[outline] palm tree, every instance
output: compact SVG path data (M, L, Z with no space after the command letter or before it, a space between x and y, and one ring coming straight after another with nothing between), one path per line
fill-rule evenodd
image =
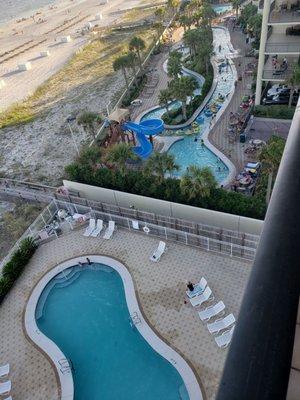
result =
M217 184L216 180L214 176L209 167L200 168L194 165L188 167L186 172L181 179L180 186L183 193L186 196L191 200L201 197L209 197L213 189L216 188Z
M124 176L126 173L126 163L128 159L135 160L139 158L133 153L132 148L132 147L125 143L118 143L120 144L116 144L109 149L106 160L107 161L112 164L119 169L120 173Z
M293 71L291 76L288 80L287 82L289 86L291 86L289 101L289 102L288 106L291 107L293 98L293 93L294 95L295 90L299 89L300 85L300 67L298 64L294 66Z
M262 149L258 159L262 162L262 167L267 170L268 174L268 181L266 197L266 203L268 206L270 199L273 180L273 176L277 173L280 163L284 149L285 141L281 138L274 136L272 136L267 145Z
M190 29L192 22L190 18L186 15L180 15L178 19L179 25L184 28L184 33L188 30Z
M207 24L210 28L212 20L216 15L216 14L211 5L207 2L203 2L201 7L200 8L200 12L202 15L202 26L207 26Z
M127 56L127 61L129 66L132 70L135 77L136 77L137 73L136 67L137 63L137 56L135 52L131 51L129 52L128 52L126 56Z
M145 171L148 176L148 174L153 175L153 174L157 176L160 183L162 182L164 178L166 173L169 172L171 175L174 171L179 169L179 167L175 162L174 156L170 154L166 153L162 153L154 152L149 158L146 163L144 171Z
M193 30L189 30L184 33L183 40L186 47L189 47L191 56L193 56L196 54L198 46L202 44L203 44L202 38L200 34L198 29L191 29Z
M241 5L241 0L233 0L231 1L233 9L235 9L236 13L236 18L238 18L238 15L239 9Z
M177 80L178 76L181 72L182 67L181 62L182 54L179 52L175 50L175 51L170 52L168 60L167 67L168 75L173 78Z
M208 40L208 38L204 36L202 45L200 46L198 50L197 57L199 57L199 59L204 61L205 65L206 75L208 74L210 59L211 56L213 51L213 47L212 43Z
M198 87L198 83L195 79L188 76L184 76L180 78L170 82L170 88L171 92L176 99L181 101L182 105L182 112L184 120L188 119L187 118L187 112L186 108L187 102L187 97L192 96L193 96L194 92L194 90Z
M113 67L114 71L122 70L123 75L125 80L125 83L128 90L129 84L129 80L127 74L126 69L127 67L128 69L129 63L127 55L122 55L115 59L113 63Z
M130 40L129 45L129 50L131 51L135 51L137 55L139 62L140 69L142 72L142 66L141 51L145 49L145 42L140 38L136 36L135 36Z
M102 119L98 113L87 111L85 111L78 116L77 121L78 125L82 125L85 131L89 131L92 135L94 139L96 134L95 129L95 122L101 123Z
M172 92L171 92L169 88L165 89L162 89L158 95L159 105L166 108L167 113L169 114L169 103L173 98Z

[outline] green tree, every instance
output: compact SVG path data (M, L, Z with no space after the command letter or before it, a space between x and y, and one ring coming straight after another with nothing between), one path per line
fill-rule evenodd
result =
M129 50L131 51L135 51L137 55L139 62L140 70L142 71L143 69L142 64L142 60L141 53L146 47L144 40L139 37L135 36L130 40L129 45Z
M118 143L120 144L116 144L109 149L108 153L106 158L107 162L111 163L116 167L119 169L121 175L125 177L126 171L126 162L131 159L132 160L136 160L139 158L132 152L132 147L125 143Z
M101 123L102 119L98 113L87 111L85 111L79 115L77 119L77 123L82 126L87 131L91 133L94 138L96 134L95 129L95 123Z
M192 29L190 30L189 30L184 33L183 40L186 47L189 47L190 51L190 53L192 57L196 55L199 45L203 43L200 33L201 32L197 29Z
M173 78L176 79L177 79L179 74L181 73L182 65L181 61L182 55L183 54L175 50L171 52L170 53L168 60L167 67L168 75Z
M170 88L171 92L176 99L181 101L182 105L182 112L184 120L188 119L187 118L187 112L186 108L187 104L187 98L194 95L194 90L198 87L198 83L195 79L188 76L184 76L180 78L170 82Z
M189 200L193 200L202 197L210 197L211 191L217 187L217 183L215 178L209 167L200 168L194 165L188 167L186 172L183 176L180 183L181 190L184 195L188 197Z
M158 178L159 183L162 183L164 179L166 173L168 173L172 174L174 171L179 169L178 165L175 162L174 156L165 152L165 153L154 152L149 158L145 166L144 170L147 175L156 175Z
M287 81L287 82L291 89L290 92L289 102L288 106L291 107L293 98L294 91L300 88L300 67L298 64L294 66L293 71L291 76Z
M92 145L94 146L87 146L82 148L79 155L77 159L79 163L85 166L87 166L93 169L97 169L97 164L100 164L102 160L102 152L100 147L96 145Z
M126 54L128 65L132 70L134 76L135 78L137 74L137 70L136 68L138 59L136 53L132 51L130 51Z
M128 90L129 87L129 79L128 77L126 68L129 68L129 61L127 55L122 55L115 59L113 63L113 67L114 71L118 71L121 70L123 74L125 81L125 83Z
M248 22L248 29L253 35L256 39L257 40L259 40L261 35L262 17L262 15L260 14L256 14L249 17Z
M262 163L262 168L268 171L268 180L266 196L266 204L268 205L270 200L273 181L274 175L276 176L280 163L284 149L285 145L285 141L283 139L276 136L272 136L265 147L260 151L259 159Z
M162 89L159 94L158 98L159 102L159 105L166 108L167 113L169 114L169 103L172 99L173 101L173 95L170 89L168 88L166 89Z
M178 22L181 27L183 27L185 33L188 30L190 30L192 24L192 20L187 15L183 14L178 17Z
M236 18L238 18L239 11L241 4L241 0L233 0L231 1L232 5L232 6L236 13Z
M203 60L205 67L206 75L208 74L209 70L210 58L212 54L213 50L213 46L211 42L207 39L203 41L202 45L200 46L198 50L197 57L199 60Z

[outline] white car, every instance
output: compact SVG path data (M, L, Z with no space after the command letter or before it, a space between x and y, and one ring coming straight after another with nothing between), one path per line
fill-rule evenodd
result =
M280 84L276 84L274 85L268 90L267 95L268 99L270 97L272 97L279 94L282 89L286 89L288 87L285 85Z
M131 104L133 106L141 106L143 102L142 101L141 99L136 99L132 101Z

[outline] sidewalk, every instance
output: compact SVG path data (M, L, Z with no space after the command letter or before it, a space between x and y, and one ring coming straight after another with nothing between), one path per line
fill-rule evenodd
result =
M247 162L247 155L243 152L246 147L246 143L240 143L238 140L231 144L227 135L226 136L230 113L239 111L239 106L243 96L252 94L251 90L247 89L247 85L251 84L253 80L253 76L245 75L245 68L247 64L256 60L251 57L244 57L249 48L245 41L245 35L239 30L232 31L229 26L232 46L237 50L239 54L237 58L233 59L237 71L237 75L242 77L242 81L238 82L233 96L222 116L212 128L208 136L209 140L213 145L230 159L238 170L243 168L245 162Z

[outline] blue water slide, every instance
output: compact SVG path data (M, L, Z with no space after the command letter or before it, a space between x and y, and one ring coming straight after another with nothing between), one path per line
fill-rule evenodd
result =
M141 158L145 159L149 157L153 151L153 147L149 140L145 136L154 136L162 132L164 128L163 120L158 119L152 119L146 120L141 122L140 124L130 121L123 123L122 128L124 130L129 130L134 132L139 142L139 146L135 146L133 149L134 153Z

